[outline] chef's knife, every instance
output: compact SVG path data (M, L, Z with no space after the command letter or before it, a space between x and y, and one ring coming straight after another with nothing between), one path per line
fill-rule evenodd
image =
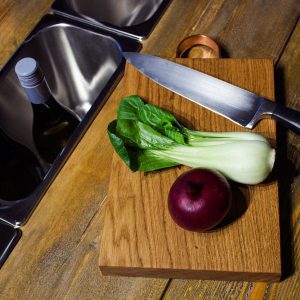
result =
M286 126L298 134L300 134L300 112L280 105L246 90L201 72L162 58L133 52L124 52L123 55L129 62L143 74L167 89L209 109L223 116L244 127L252 129L259 120L264 117L269 116L276 120L281 122Z

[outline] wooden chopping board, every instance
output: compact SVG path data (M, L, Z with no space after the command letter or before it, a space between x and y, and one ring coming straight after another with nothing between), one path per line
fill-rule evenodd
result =
M215 230L205 233L197 233L184 230L175 224L168 213L167 198L171 185L180 174L188 169L187 167L178 167L145 174L140 172L132 173L115 153L112 161L111 174L104 225L101 242L99 264L103 275L123 275L128 276L234 280L259 281L278 281L281 275L278 185L276 179L272 178L261 184L253 186L241 185L233 185L234 201L232 209L224 223ZM123 83L124 96L139 95L145 102L152 103L171 112L187 127L207 131L246 131L241 127L236 125L228 120L197 105L167 90L145 77L131 65L127 63ZM274 100L273 61L265 59L175 59L180 63L217 77ZM275 145L275 122L271 120L264 120L253 130L264 135Z

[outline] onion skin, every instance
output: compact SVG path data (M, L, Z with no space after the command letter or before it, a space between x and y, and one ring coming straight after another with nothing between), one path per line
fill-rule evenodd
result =
M187 230L201 232L212 229L222 221L228 212L231 206L231 191L230 186L225 177L218 172L202 168L194 168L180 175L173 184L169 192L168 201L168 208L171 216L177 225Z

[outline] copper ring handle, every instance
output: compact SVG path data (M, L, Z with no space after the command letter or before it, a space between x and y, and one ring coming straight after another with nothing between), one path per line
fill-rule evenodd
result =
M176 57L187 57L184 55L188 55L192 48L200 46L204 46L208 48L208 51L204 51L200 56L197 57L204 58L219 58L220 56L220 49L217 43L213 40L207 36L199 34L195 35L193 35L186 38L180 42L177 48L176 55Z

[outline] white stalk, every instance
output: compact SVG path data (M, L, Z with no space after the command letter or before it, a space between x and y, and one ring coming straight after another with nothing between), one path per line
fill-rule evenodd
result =
M259 140L240 140L238 141L229 141L226 143L222 142L210 146L198 147L185 146L181 145L173 147L167 150L151 150L151 152L156 154L163 158L185 165L192 167L200 167L219 170L226 177L237 182L248 184L256 184L261 182L266 179L273 167L275 159L275 151L267 142Z

